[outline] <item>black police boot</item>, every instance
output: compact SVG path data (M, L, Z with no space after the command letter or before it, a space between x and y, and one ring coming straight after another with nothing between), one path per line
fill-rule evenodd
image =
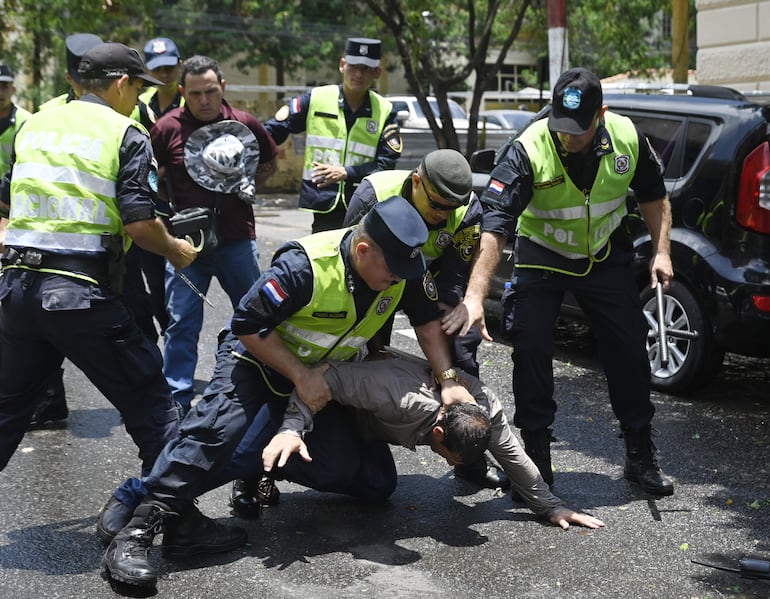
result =
M520 429L525 451L537 467L542 477L549 486L553 485L554 479L551 461L550 446L552 439L552 433L551 429L546 428L537 430Z
M117 499L114 494L102 508L98 514L96 528L96 535L104 544L108 545L113 539L129 522L132 516L133 510Z
M120 582L141 587L155 587L157 583L157 573L148 560L148 553L152 545L155 535L162 531L164 520L178 516L165 503L152 499L145 499L135 510L129 523L114 538L107 549L102 559L102 566L107 571L111 578Z
M645 491L656 496L668 496L674 493L673 481L663 473L657 462L656 453L656 448L651 438L651 426L648 425L640 429L633 429L626 427L622 427L627 456L624 471L624 477L628 480L636 483Z
M255 479L240 479L234 481L232 487L229 501L229 505L238 516L245 519L250 519L259 518L262 506L274 506L278 504L280 497L280 491L275 485L259 484L263 481Z
M63 420L68 417L68 411L63 380L63 369L60 369L51 379L45 389L44 394L34 413L33 417L29 425L30 428L40 426L48 422L54 422Z
M238 527L222 525L202 514L195 505L192 504L181 512L178 518L169 521L165 524L162 545L162 556L168 559L186 558L193 555L223 552L233 550L246 544L248 539L246 531Z
M484 455L477 462L470 464L458 464L454 466L454 472L455 476L473 483L483 488L499 488L503 490L508 490L511 486L511 482L503 471L493 466L487 462Z

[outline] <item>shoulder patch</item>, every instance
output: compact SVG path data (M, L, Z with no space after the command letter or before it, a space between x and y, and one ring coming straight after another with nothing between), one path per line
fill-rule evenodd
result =
M480 225L476 224L462 229L456 233L453 240L453 244L459 257L465 262L470 262L478 245L480 238Z
M438 301L438 292L437 287L432 275L429 271L426 271L425 275L423 279L423 288L427 298L432 301Z
M274 279L270 279L261 288L262 293L276 306L280 306L284 300L289 296L282 288L278 282Z

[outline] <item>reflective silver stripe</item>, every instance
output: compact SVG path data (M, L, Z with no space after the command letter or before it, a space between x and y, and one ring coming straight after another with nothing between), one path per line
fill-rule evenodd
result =
M576 253L568 252L551 245L537 237L527 237L532 242L553 252L570 259L585 259L589 257L584 253Z
M371 145L359 142L351 142L348 146L348 153L352 152L356 154L364 156L373 158L376 154L376 147L372 147Z
M526 209L536 217L542 219L547 219L552 220L556 219L561 220L566 220L585 219L587 215L587 211L584 205L568 208L546 210L542 210L535 208L530 204Z
M306 139L306 146L333 149L341 151L345 149L345 141L346 140L316 135L309 135Z
M612 213L622 204L624 205L627 197L624 195L613 200L599 203L595 205L591 203L591 212L592 216L597 217L603 216ZM626 210L624 210L625 215Z
M313 172L313 168L305 168L304 170L303 168L302 179L305 180L311 180L312 178Z
M95 194L112 198L116 197L116 185L115 181L96 176L70 167L31 163L18 163L14 166L13 175L14 179L29 179L40 180L52 183L74 184L86 189Z
M6 235L5 244L22 247L32 247L43 250L55 250L101 252L106 251L101 245L101 236L85 234L56 232L58 233L8 228Z
M297 340L304 340L313 345L327 349L332 347L340 340L339 336L300 328L295 325L289 323L285 323L286 332Z

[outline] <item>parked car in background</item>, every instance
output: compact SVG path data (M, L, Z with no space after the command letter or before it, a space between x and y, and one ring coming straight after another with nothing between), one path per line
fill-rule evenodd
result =
M655 389L683 395L708 383L719 372L725 352L758 357L770 357L770 107L753 103L732 90L693 87L688 95L638 94L605 94L605 102L612 111L629 116L645 134L662 159L665 181L672 207L671 255L676 276L663 300L669 360L663 365L658 335L655 291L649 287L650 238L631 193L628 202L629 213L624 222L633 240L635 251L634 266L645 317L649 325L647 348ZM512 138L496 152L487 149L472 156L476 192L481 194L488 181L488 174L513 142ZM512 244L508 245L491 286L490 296L500 296L512 270ZM574 297L564 299L562 313L568 317L580 317L582 313ZM548 106L537 114L540 119L548 114Z
M517 132L522 131L533 119L536 113L528 110L501 109L489 110L479 111L478 121L484 121L489 125L491 124L498 125L500 128Z
M397 113L398 120L402 129L429 129L428 120L418 101L417 96L397 95L387 95L387 99L391 101ZM465 111L455 100L448 100L451 115L456 130L467 130L469 126L469 119ZM439 117L439 106L435 97L426 98L437 120ZM498 125L489 124L486 128L497 130L502 128ZM482 127L481 120L478 128Z

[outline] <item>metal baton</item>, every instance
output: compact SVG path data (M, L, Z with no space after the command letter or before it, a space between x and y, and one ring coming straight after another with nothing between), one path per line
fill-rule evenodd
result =
M658 329L658 337L659 347L661 366L665 368L667 366L669 358L669 350L667 342L667 334L664 311L663 298L664 300L663 285L659 280L656 286L657 315Z
M214 305L194 284L184 273L177 269L175 272L192 291L200 298L212 307L214 307Z

